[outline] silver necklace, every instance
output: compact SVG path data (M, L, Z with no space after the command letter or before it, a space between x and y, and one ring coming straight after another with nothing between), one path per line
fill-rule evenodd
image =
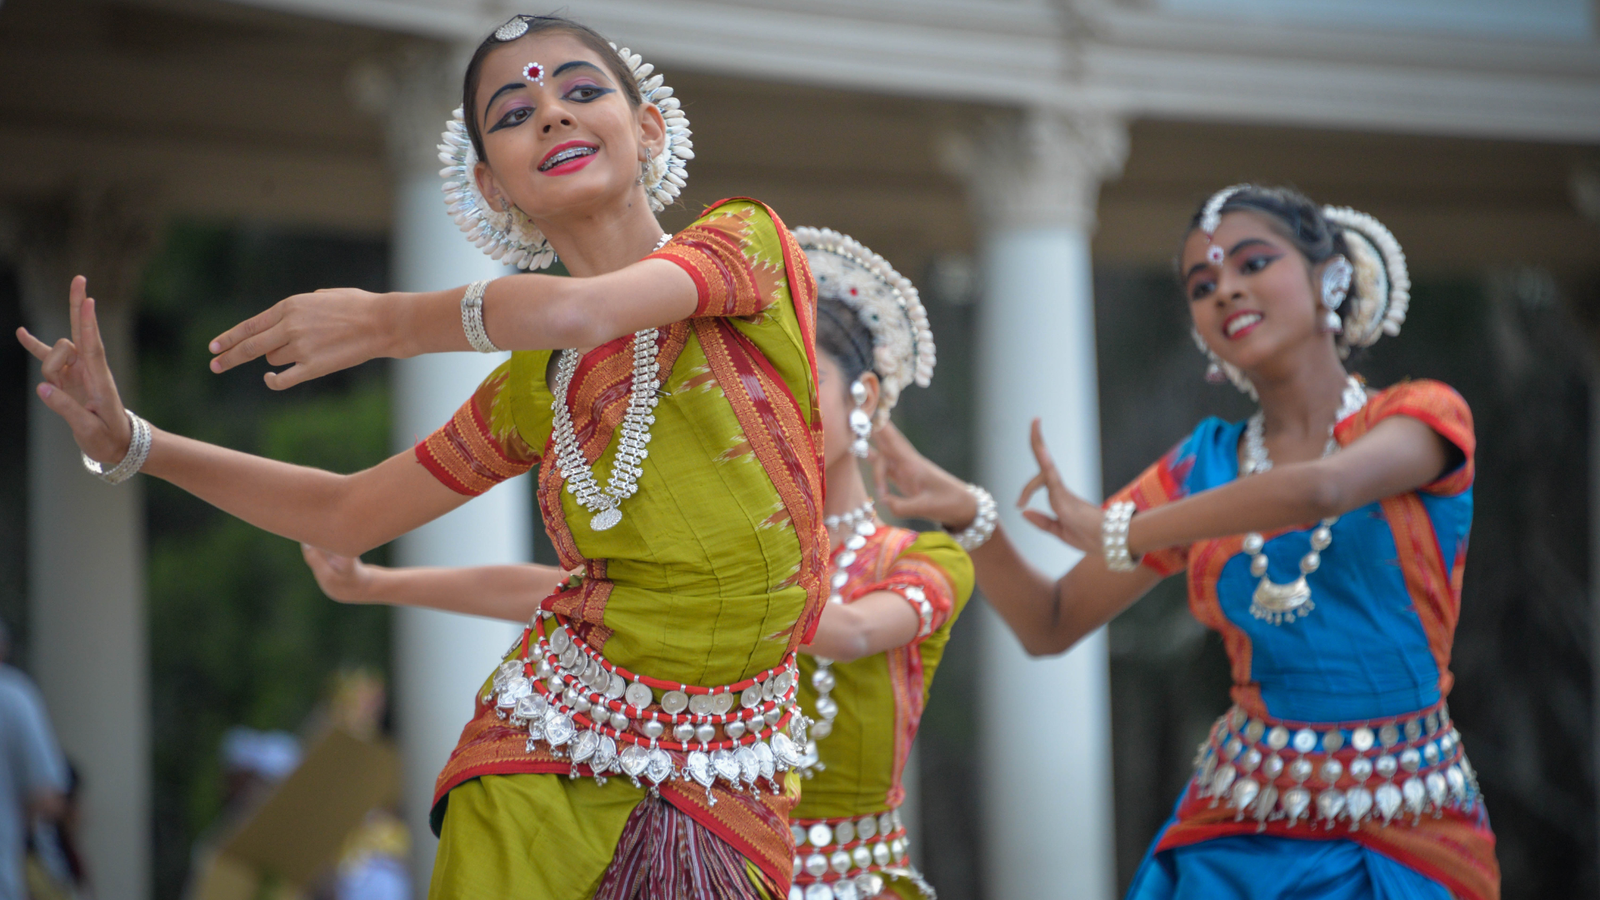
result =
M1250 610L1254 617L1274 625L1290 623L1309 614L1315 606L1306 578L1320 567L1321 555L1332 543L1331 527L1339 517L1333 516L1322 520L1312 532L1310 540L1311 548L1299 562L1300 574L1293 582L1281 584L1272 581L1267 573L1268 559L1264 552L1265 539L1259 532L1249 532L1244 539L1242 549L1251 556L1251 574L1259 579L1253 595ZM1264 412L1259 410L1248 421L1245 436L1245 461L1241 469L1241 477L1270 471L1272 463L1264 442ZM1324 458L1336 452L1339 446L1333 434L1335 425L1363 407L1369 399L1360 381L1348 375L1340 405L1323 451Z
M800 767L806 773L825 769L818 756L817 742L829 736L839 711L838 703L830 695L836 684L836 678L831 671L832 659L814 655L816 667L811 676L811 684L816 691L815 720L809 730L809 739L806 743ZM842 593L849 580L848 567L857 560L859 551L866 546L867 541L877 530L874 504L870 499L865 505L837 518L852 529L853 534L845 540L833 558L833 571L829 583L830 595L827 600L831 604L843 604ZM825 522L831 530L836 525L828 521L831 517L825 517ZM850 522L843 522L846 517L852 517Z
M853 527L861 522L871 520L875 514L875 502L869 498L862 506L844 513L835 515L828 515L824 517L824 525L830 532L843 527Z
M647 446L652 437L650 430L655 421L653 413L659 401L658 329L650 328L635 333L632 384L627 408L620 426L616 451L607 485L602 489L596 482L592 470L577 443L572 422L568 393L582 355L576 348L560 351L554 385L552 433L557 465L569 492L575 495L577 502L592 513L590 528L597 532L612 528L622 520L620 504L638 491L638 478L644 473L640 463L648 456ZM664 232L654 250L659 250L671 237Z

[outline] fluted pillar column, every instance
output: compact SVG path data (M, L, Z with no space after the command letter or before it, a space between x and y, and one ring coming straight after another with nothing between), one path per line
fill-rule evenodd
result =
M37 399L28 404L28 508L29 660L64 752L82 776L81 819L85 860L101 896L141 900L149 895L151 881L150 798L151 771L149 668L146 603L143 479L135 478L113 487L86 472L68 426ZM159 216L143 191L86 185L21 211L12 248L18 258L27 326L48 343L69 335L68 292L72 275L87 275L109 361L125 404L138 411L132 323L137 274L150 251Z
M1037 469L1028 447L1028 422L1038 416L1066 484L1087 498L1100 498L1099 428L1090 244L1100 181L1119 172L1128 141L1123 123L1104 114L1032 110L986 129L983 141L961 155L981 229L983 284L977 336L977 456L980 479L997 495L1005 526L1024 556L1052 575L1063 572L1079 558L1079 553L1025 523L1010 501ZM1107 641L1102 628L1062 656L1030 659L1004 622L986 606L982 613L981 751L986 854L986 897L1043 897L1110 900L1115 892Z
M402 755L404 814L413 831L417 896L425 893L436 845L427 823L435 779L471 715L474 694L520 629L512 624L428 610L396 610L393 667L397 732ZM392 284L396 290L434 290L508 273L469 242L446 213L435 146L452 110L460 103L461 74L472 48L417 49L395 64L386 108L394 181L394 221L392 235ZM456 566L530 561L533 517L529 480L520 478L399 539L397 564ZM447 421L503 356L451 352L398 361L393 364L394 449L403 451Z

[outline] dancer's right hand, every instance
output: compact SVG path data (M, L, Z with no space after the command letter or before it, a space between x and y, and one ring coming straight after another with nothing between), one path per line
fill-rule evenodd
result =
M369 603L372 570L357 557L338 555L306 543L301 543L302 553L319 586L328 597L342 603Z
M965 483L926 458L891 424L886 424L874 435L875 450L872 460L878 498L896 517L931 520L955 531L963 530L977 515L976 499ZM899 494L889 491L891 484Z
M263 356L271 366L289 366L284 371L264 373L264 381L272 390L281 390L380 357L396 355L389 329L397 302L394 297L352 288L338 288L291 296L226 331L211 342L208 349L216 355L209 366L216 374Z
M80 275L73 279L69 292L70 338L60 338L53 346L45 344L24 328L18 328L16 334L20 343L41 363L41 374L45 380L36 391L45 404L67 422L80 449L91 458L105 466L114 466L126 456L131 439L131 428L107 362L95 311L95 300L86 296L86 278Z

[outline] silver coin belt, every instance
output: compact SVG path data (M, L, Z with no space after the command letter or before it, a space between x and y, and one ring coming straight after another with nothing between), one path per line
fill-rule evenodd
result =
M791 826L797 850L794 860L794 882L789 894L790 900L864 900L878 896L884 889L885 879L879 873L893 866L909 866L906 832L897 809L862 816L792 821Z
M627 677L549 612L542 612L524 634L525 656L504 661L493 676L491 697L498 715L528 732L527 753L544 744L553 755L571 760L571 777L578 777L580 764L602 785L608 775L620 774L652 789L673 778L704 786L710 803L715 804L712 788L718 780L736 791L782 790L780 774L799 765L808 722L794 701L798 678L792 653L783 663L739 684L706 689L683 684L665 690ZM551 627L546 638L538 618Z
M1236 706L1218 720L1196 759L1195 794L1236 810L1235 821L1252 818L1264 829L1267 822L1283 822L1292 827L1304 822L1308 828L1358 828L1366 820L1386 826L1398 817L1419 821L1423 815L1441 816L1448 809L1471 812L1479 798L1478 783L1444 703L1411 716L1353 725L1298 725L1252 717Z

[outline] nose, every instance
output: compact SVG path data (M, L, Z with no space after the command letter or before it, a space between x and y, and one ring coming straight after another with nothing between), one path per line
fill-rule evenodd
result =
M1241 299L1243 293L1242 288L1242 280L1238 278L1224 266L1219 273L1216 289L1213 295L1214 301L1219 308Z

